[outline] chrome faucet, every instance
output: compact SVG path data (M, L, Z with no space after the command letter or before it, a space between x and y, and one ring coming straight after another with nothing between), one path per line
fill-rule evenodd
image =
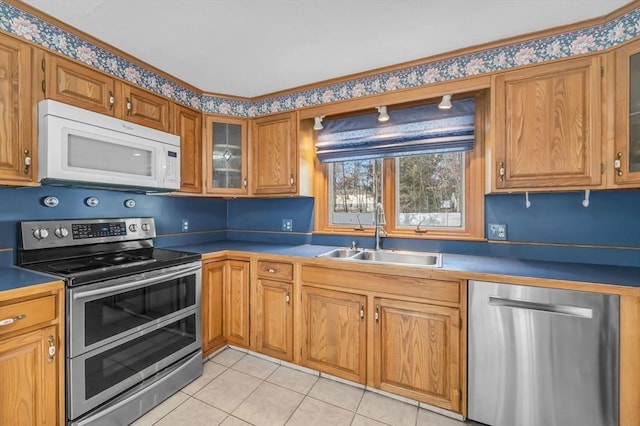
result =
M380 238L386 236L386 232L384 229L384 225L386 224L384 211L383 208L382 203L378 202L376 206L374 217L375 239L375 250L380 250Z

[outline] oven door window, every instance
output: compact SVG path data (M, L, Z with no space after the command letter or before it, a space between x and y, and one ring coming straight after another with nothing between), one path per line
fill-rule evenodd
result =
M99 298L86 302L84 308L85 324L84 322L85 340L84 345L88 346L110 338L124 332L137 330L141 326L155 320L166 317L196 305L196 274L186 276L123 292Z
M85 359L84 368L85 399L89 399L111 388L115 387L122 382L161 361L198 342L196 324L196 315L193 314L163 327L105 351L100 352Z

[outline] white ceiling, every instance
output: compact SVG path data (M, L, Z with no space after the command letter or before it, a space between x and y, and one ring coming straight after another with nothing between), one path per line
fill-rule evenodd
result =
M629 2L629 0L23 0L33 6L207 92L252 97L425 57L457 49L604 15Z

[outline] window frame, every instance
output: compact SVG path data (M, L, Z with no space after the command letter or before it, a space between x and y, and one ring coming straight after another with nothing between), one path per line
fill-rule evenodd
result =
M484 153L486 126L487 97L482 93L476 94L475 135L474 150L465 152L464 213L464 227L455 229L421 227L421 231L416 232L416 228L406 227L399 227L396 222L396 201L397 197L396 158L384 158L383 163L382 201L385 212L387 237L427 239L469 240L485 240L484 233L484 209L485 161ZM362 229L347 225L334 225L330 223L329 201L330 189L329 165L320 163L316 157L315 164L314 196L315 200L315 234L362 236L373 236L374 230L372 224L364 224Z

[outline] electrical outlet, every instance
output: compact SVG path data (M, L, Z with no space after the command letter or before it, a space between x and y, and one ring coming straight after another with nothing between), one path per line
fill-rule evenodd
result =
M182 219L182 232L187 232L189 229L189 220L187 219Z
M282 231L286 231L291 232L292 230L292 219L282 219Z
M488 224L488 240L507 240L507 224Z

